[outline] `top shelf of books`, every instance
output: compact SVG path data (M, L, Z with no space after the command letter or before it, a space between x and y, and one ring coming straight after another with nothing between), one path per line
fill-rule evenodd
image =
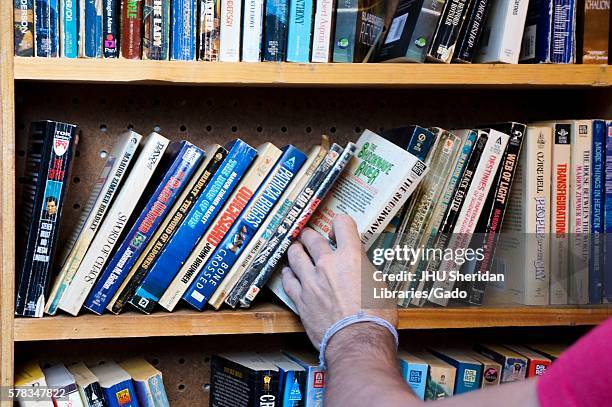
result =
M201 85L214 86L315 87L377 87L381 88L398 87L486 87L490 88L577 87L596 87L609 86L612 82L612 72L607 65L550 65L454 64L450 65L436 64L306 64L284 63L242 63L112 60L45 58L29 58L15 57L14 74L16 80L26 80L58 82Z

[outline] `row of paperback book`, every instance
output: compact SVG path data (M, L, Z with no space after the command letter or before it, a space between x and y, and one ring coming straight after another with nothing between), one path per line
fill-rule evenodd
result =
M283 61L303 63L314 62L408 62L511 63L526 62L549 63L575 63L578 48L582 50L582 63L608 63L610 0L587 0L584 6L583 29L579 34L580 47L577 47L577 2L573 0L437 0L432 2L400 0L394 10L386 0L335 1L331 0L176 0L78 0L15 0L15 54L19 56L146 59L155 60L192 60L236 62ZM385 29L387 15L394 16L389 27Z
M132 358L117 364L111 360L88 368L82 361L67 366L61 363L49 366L42 369L38 361L33 360L17 366L15 374L15 400L18 406L27 407L170 407L164 386L161 372L142 358Z
M415 395L422 400L438 400L484 388L517 381L544 374L547 368L565 349L565 345L553 344L532 344L528 345L487 343L466 347L430 347L398 351L402 376ZM319 366L317 357L312 353L301 351L287 351L266 353L246 352L226 353L213 356L211 363L211 383L210 406L258 407L261 399L285 407L299 407L322 406L325 387L325 371Z

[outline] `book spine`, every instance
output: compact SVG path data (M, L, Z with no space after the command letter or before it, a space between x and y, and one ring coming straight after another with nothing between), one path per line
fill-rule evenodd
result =
M253 393L256 406L263 407L271 405L281 405L279 398L279 393L280 389L279 382L279 374L278 370L263 370L265 371L260 371L255 374L254 384L255 386Z
M203 151L189 143L185 143L153 195L112 258L108 262L87 299L84 306L92 312L101 315L115 293L124 280L128 272L134 265L159 225L168 213L181 192L190 179L204 155Z
M60 0L60 46L61 56L67 58L74 58L78 57L78 13L77 0Z
M169 401L164 387L162 373L160 372L154 376L149 378L147 382L149 388L154 402L154 407L170 407Z
M144 5L143 14L144 30L142 44L142 58L149 60L166 60L169 58L170 42L170 0L145 0Z
M242 40L242 61L247 62L257 62L261 61L261 53L263 26L263 22L264 0L246 0L244 4L244 12Z
M119 0L103 0L103 8L104 12L103 19L103 27L102 38L103 54L104 58L119 58L119 37L120 23L119 19L120 15L119 4Z
M170 43L171 47L170 56L170 60L178 60L191 61L196 59L196 45L197 35L196 31L197 9L197 0L174 0L171 4L171 35Z
M35 20L35 56L40 57L58 57L59 45L59 5L58 0L42 0L34 2Z
M482 63L507 63L514 64L518 63L522 40L522 36L524 32L528 4L528 0L517 0L513 1L493 2L490 16L487 20L487 23L477 58L477 62Z
M330 45L333 26L333 21L335 1L333 0L316 0L312 45L311 62L326 63L330 61Z
M582 64L608 64L609 56L610 17L610 0L591 1L587 0L585 3L582 39Z
M103 40L102 36L103 28L103 15L102 2L99 0L82 0L81 11L81 18L79 22L80 26L80 56L87 58L102 58L102 44Z
M219 0L221 3L220 40L219 51L219 60L225 62L238 62L240 58L241 26L240 28L241 18L241 2L234 0Z
M287 62L308 63L310 60L311 41L313 22L313 0L290 0L288 35L287 50Z
M519 59L520 62L531 63L535 62L540 63L551 63L551 55L552 35L553 29L551 25L553 21L553 8L554 10L553 0L534 0L529 3Z
M121 0L121 40L120 44L121 50L121 57L127 59L140 59L142 54L141 43L141 32L143 13L142 0Z
M472 63L481 40L487 18L491 5L491 0L473 0L460 35L459 34L458 44L455 53L454 62Z
M358 11L359 0L340 0L337 4L333 54L332 59L333 62L342 62L346 63L359 62L354 60Z
M293 146L289 146L274 167L242 213L220 243L215 251L183 296L183 300L201 311L205 306L220 282L224 278L226 273L234 264L261 224L270 213L282 194L297 174L306 159L305 155Z
M95 382L90 384L83 388L79 387L81 397L86 407L105 407L103 391L99 383Z
M14 52L15 56L26 57L30 57L34 56L34 9L33 0L14 0Z
M592 124L592 152L591 197L591 223L589 267L589 303L594 304L599 304L602 302L603 290L603 246L604 218L604 191L603 187L604 179L606 124L604 120L594 120Z
M17 283L15 314L21 316L42 317L49 281L59 230L59 221L61 214L69 176L69 171L76 142L76 126L57 122L47 122L33 125L33 132L37 131L35 126L44 126L42 155L35 158L33 150L29 152L31 160L41 160L38 169L38 173L29 175L36 180L36 190L32 204L30 225L27 234L27 239L21 267ZM34 145L32 139L30 146Z
M220 49L220 30L221 0L200 0L199 31L199 59L203 61L218 61Z
M470 0L448 0L445 4L436 30L433 37L428 55L429 59L437 62L450 63L453 57L458 37L468 10L470 4Z
M329 172L311 196L304 208L297 217L292 217L290 213L279 229L282 228L286 230L284 236L274 251L268 258L261 270L251 284L246 293L240 300L240 307L249 307L263 287L268 281L276 268L292 243L296 241L299 235L334 184L355 153L357 148L355 144L349 143L338 158Z
M153 133L148 137L143 149L117 197L89 248L74 277L61 300L59 308L73 315L77 314L118 242L134 210L169 143L167 139L157 133Z
M607 121L606 146L606 162L605 166L606 170L605 174L604 197L604 248L605 252L604 259L604 270L608 270L612 269L612 171L609 170L612 168L612 121ZM604 272L604 301L608 303L612 302L612 273Z
M575 0L554 0L553 7L552 37L551 52L551 63L575 63L575 28L576 4Z
M264 30L263 57L263 61L282 62L286 60L288 25L288 4L289 0L268 0L266 4Z
M129 379L103 389L105 402L106 401L109 407L123 407L127 406L132 407L139 407L137 396L131 379Z
M334 164L344 149L335 143L330 149L304 187L295 198L286 214L280 221L273 233L266 242L250 265L236 284L231 291L225 302L232 307L235 307L239 301L246 293L250 285L261 271L274 250L281 242L291 225L303 210L328 173L332 170Z
M155 402L152 396L152 394L148 381L137 380L133 379L133 382L139 406L148 407L155 407Z
M130 300L131 304L137 303L138 309L146 313L150 313L166 290L202 236L212 223L225 201L236 187L251 164L256 154L256 150L238 139L228 153L225 159L188 214L151 268Z

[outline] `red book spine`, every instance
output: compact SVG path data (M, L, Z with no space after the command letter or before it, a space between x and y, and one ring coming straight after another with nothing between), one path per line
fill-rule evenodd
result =
M142 0L122 0L121 5L121 57L128 59L141 59L141 43L142 35L141 30L143 17Z

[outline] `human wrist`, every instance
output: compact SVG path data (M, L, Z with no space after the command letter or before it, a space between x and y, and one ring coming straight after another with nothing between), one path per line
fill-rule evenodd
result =
M379 358L383 354L388 357L393 357L396 353L396 345L394 336L388 329L372 322L365 321L353 324L342 329L333 335L329 340L324 355L327 366L331 366L340 361L347 362L355 358L362 361L370 357Z

